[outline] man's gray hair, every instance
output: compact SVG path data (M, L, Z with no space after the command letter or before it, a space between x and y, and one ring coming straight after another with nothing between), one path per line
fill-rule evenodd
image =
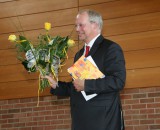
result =
M81 14L86 12L87 13L89 17L89 21L92 23L93 21L93 23L97 23L99 27L100 31L102 30L103 22L101 14L93 10L86 9L84 10L79 11L78 15L79 14Z

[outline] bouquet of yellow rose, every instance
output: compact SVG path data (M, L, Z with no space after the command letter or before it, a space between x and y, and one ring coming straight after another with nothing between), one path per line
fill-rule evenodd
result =
M17 43L16 44L17 54L17 58L21 61L25 68L28 72L34 72L39 71L42 76L52 74L57 81L58 79L58 74L59 70L64 63L67 58L68 58L67 53L68 48L74 45L76 43L72 40L68 38L70 37L66 36L67 37L61 37L59 36L53 37L48 33L51 28L51 23L46 22L45 24L45 28L46 32L43 36L41 33L38 37L38 44L32 44L32 42L28 40L25 36L19 35L19 38L16 37L16 35L10 35L8 39L9 41ZM43 91L45 88L49 86L49 83L47 79L40 79L40 76L39 79L39 91Z

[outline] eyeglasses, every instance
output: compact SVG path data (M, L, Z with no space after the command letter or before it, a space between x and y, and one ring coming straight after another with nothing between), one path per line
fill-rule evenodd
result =
M77 24L76 23L75 28L83 28L88 24L84 24L80 23L81 24ZM96 23L94 21L90 21L90 24Z
M77 24L76 23L75 28L83 28L87 25L85 24Z

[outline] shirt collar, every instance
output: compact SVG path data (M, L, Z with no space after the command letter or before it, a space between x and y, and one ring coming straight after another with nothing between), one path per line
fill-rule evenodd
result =
M93 45L95 41L98 37L99 36L101 35L99 34L91 40L87 45L85 42L85 46L90 46L90 50Z

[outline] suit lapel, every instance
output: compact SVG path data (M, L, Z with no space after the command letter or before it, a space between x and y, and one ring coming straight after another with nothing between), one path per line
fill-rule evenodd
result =
M90 51L89 50L89 55L93 56L97 50L100 45L100 42L101 44L104 38L101 34L95 41ZM83 55L84 51L84 45L82 49L81 49L76 57L76 61L77 60Z
M93 56L96 52L100 45L100 42L101 44L104 38L101 34L95 41L90 51L89 50L89 55ZM84 49L83 48L83 50L84 50Z

